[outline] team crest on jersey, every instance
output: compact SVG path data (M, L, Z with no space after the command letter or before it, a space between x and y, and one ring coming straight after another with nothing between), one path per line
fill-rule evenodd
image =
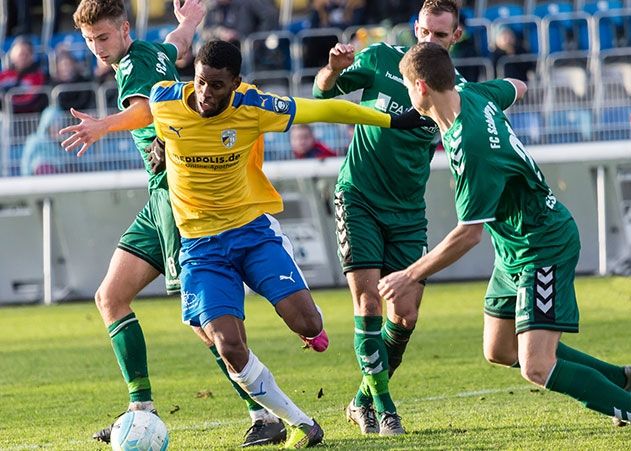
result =
M274 98L274 103L273 107L275 112L283 114L288 112L289 110L290 105L288 101L280 98Z
M221 135L221 140L224 146L228 148L232 148L234 145L236 141L236 130L232 129L228 129L226 130L222 130Z

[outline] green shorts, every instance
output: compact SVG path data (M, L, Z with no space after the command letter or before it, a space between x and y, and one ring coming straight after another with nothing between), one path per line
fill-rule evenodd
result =
M504 319L514 319L516 334L529 330L542 329L566 332L578 332L579 314L574 287L575 268L578 261L578 254L572 258L561 263L539 268L528 266L516 274L509 274L499 268L495 267L487 288L484 307L484 312L491 316Z
M173 217L168 190L161 188L156 188L150 192L149 201L138 214L134 221L120 239L118 247L142 259L154 267L165 276L166 290L168 294L174 294L180 292L180 282L179 278L180 272L179 258L180 248L180 236Z
M335 195L335 212L338 255L344 273L357 269L372 268L380 268L383 274L404 269L424 255L427 251L427 222L424 209L401 212L380 211L367 203L361 195L347 191L337 191Z

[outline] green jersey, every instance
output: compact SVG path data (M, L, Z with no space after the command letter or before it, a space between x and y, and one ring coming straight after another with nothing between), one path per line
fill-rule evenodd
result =
M172 44L158 44L137 40L132 43L127 54L121 59L116 70L116 79L118 90L118 107L122 112L128 105L129 97L144 97L148 99L153 85L159 81L170 80L179 81L175 64L177 57L177 48ZM166 187L166 171L156 174L152 174L148 161L148 156L144 150L153 141L156 136L154 125L150 124L149 126L131 131L134 142L142 157L149 176L149 189L151 190L159 186Z
M503 111L515 102L516 90L512 83L502 80L480 83L468 83L460 88L461 111L452 125L443 136L443 142L455 182L455 202L459 222L465 224L483 223L491 236L495 250L495 265L511 274L529 265L540 267L562 262L576 256L580 248L577 229L570 213L555 197L547 184L541 171L514 133Z
M429 166L435 148L437 127L425 127L414 130L396 130L364 125L357 125L345 160L338 175L337 190L358 192L373 205L388 211L414 210L425 209L424 191L429 175ZM356 55L354 63L341 73L334 88L326 92L320 91L314 83L313 97L329 98L363 89L361 104L387 113L400 114L411 108L411 103L399 69L399 63L406 51L406 47L377 43L366 48Z

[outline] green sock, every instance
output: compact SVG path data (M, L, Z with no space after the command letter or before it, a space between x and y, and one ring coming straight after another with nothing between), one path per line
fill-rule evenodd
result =
M568 395L582 403L588 408L609 416L614 416L626 420L631 419L631 395L609 380L600 372L587 366L557 358L557 362L546 384L546 388L556 392Z
M385 325L381 328L381 335L385 345L388 354L389 376L391 378L393 374L402 362L402 358L414 328L410 329L407 329L390 321L390 319L386 319Z
M626 376L624 371L624 367L618 366L605 362L566 345L560 342L557 349L556 356L561 359L583 365L595 369L605 376L608 380L620 387L624 388L627 381Z
M230 382L235 390L238 394L240 398L246 402L247 407L249 411L255 411L263 409L263 407L251 398L241 387L241 386L231 379L224 361L222 359L215 345L214 345L209 348L211 352L214 356L217 364L220 368L223 373Z
M367 407L372 405L372 397L370 393L370 388L368 385L366 380L362 376L362 380L359 388L354 400L354 406L363 406Z
M143 402L152 400L150 383L148 375L147 355L145 342L141 327L134 313L133 312L110 325L107 329L111 339L112 346L116 356L120 369L127 384L131 402Z
M382 320L382 316L354 316L355 325L354 344L356 356L363 375L362 386L368 387L377 411L381 413L386 411L396 413L396 409L389 393L388 384L388 369L387 352L380 333ZM357 404L358 400L356 395L355 401L357 405L365 405L360 397L361 404ZM363 392L360 386L360 392Z

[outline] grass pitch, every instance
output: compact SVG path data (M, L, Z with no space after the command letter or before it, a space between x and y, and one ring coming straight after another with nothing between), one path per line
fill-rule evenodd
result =
M355 427L345 422L343 409L354 394L360 379L353 351L353 329L351 301L347 290L313 292L323 311L332 346L323 355L301 350L299 339L291 333L264 300L252 296L246 300L249 345L270 369L281 387L309 414L316 417L325 430L326 448L351 450L468 449L628 449L631 428L613 428L609 419L588 410L567 397L542 390L522 380L518 371L489 365L482 357L481 347L483 283L429 284L421 310L421 318L402 364L391 383L391 391L408 432L406 436L387 438L361 436ZM49 307L8 307L0 309L0 450L50 449L55 450L107 450L90 438L92 433L111 422L127 405L126 391L100 317L92 303L74 303ZM178 298L135 301L134 309L141 320L148 346L150 372L156 406L169 429L172 450L237 449L250 422L245 408L214 363L212 356L180 320ZM567 343L611 362L631 363L631 351L627 345L631 332L631 278L581 278L576 282L581 312L581 334L564 336Z

